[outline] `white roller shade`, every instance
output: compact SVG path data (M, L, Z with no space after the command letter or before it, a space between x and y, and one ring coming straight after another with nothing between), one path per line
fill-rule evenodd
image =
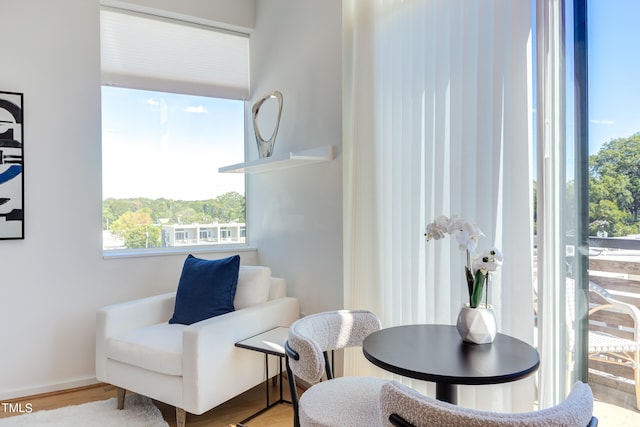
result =
M103 9L101 13L101 63L103 84L140 89L237 99L247 99L249 91L249 41L248 36L147 15Z

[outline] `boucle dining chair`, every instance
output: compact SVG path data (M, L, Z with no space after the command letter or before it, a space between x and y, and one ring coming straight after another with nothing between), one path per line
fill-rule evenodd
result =
M385 426L410 427L524 427L578 427L582 426L593 427L597 426L597 418L593 417L593 396L590 388L587 384L580 382L575 383L571 392L564 401L553 407L536 411L516 413L500 413L473 409L458 406L423 395L411 388L394 381L390 381L381 387L380 416L380 425Z
M369 334L380 329L381 325L377 316L373 312L362 310L341 310L308 315L296 321L291 325L285 347L287 363L287 371L290 387L294 412L294 426L315 427L321 426L360 427L364 426L373 427L379 425L379 411L380 389L387 381L379 378L354 376L335 378L328 358L329 351L359 346ZM296 377L311 385L297 398ZM325 374L327 380L321 381Z

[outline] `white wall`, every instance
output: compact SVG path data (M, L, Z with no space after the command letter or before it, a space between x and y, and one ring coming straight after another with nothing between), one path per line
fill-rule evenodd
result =
M0 90L24 93L25 227L25 239L0 241L0 344L3 350L0 356L0 400L95 382L94 353L95 309L108 304L175 290L185 255L103 260L101 246L101 172L99 0L0 0L0 38L3 42L0 63ZM251 264L257 261L255 252L242 252L242 263ZM208 259L229 254L200 254ZM235 1L225 3L233 9Z
M101 247L101 173L99 0L34 0L22 1L0 0L2 55L0 71L0 90L24 93L25 141L25 240L0 241L0 342L4 350L0 356L0 400L87 384L95 382L94 353L95 311L103 305L175 290L185 255L113 259L103 259ZM257 2L256 28L252 36L252 96L276 89L284 93L284 110L275 152L293 151L331 144L337 148L337 160L306 167L261 174L248 177L248 213L251 237L259 252L241 252L243 264L265 263L289 282L290 293L300 297L304 313L342 307L341 24L341 1L271 0ZM208 21L228 21L230 26L244 27L251 24L239 18L251 13L253 0L217 2L211 7L219 12L202 17ZM182 1L186 6L171 13L186 15L197 13L204 6L202 0ZM253 137L247 141L249 159L257 158ZM230 255L226 252L199 255L208 258ZM148 0L132 0L144 7Z
M337 158L330 162L252 175L248 175L248 220L251 241L259 248L259 261L288 279L289 293L299 297L303 314L343 307L342 212L342 123L341 0L270 0L256 2L256 27L251 36L251 86L252 101L273 90L282 91L284 99L283 113L273 155L331 145L336 148ZM247 160L254 160L258 157L251 121L247 120Z

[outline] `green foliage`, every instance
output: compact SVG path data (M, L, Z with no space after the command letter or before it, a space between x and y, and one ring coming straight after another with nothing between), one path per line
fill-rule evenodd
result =
M595 235L599 231L605 231L609 237L622 236L640 233L640 224L638 217L640 210L640 132L629 137L614 139L604 144L597 154L591 155L589 161L590 174L589 191L590 204L589 209L590 222L589 229L591 235Z
M210 213L213 217L223 218L222 222L230 222L234 221L241 222L245 221L245 197L235 192L230 192L220 196L213 201L207 208L211 210Z
M115 235L124 240L126 248L138 248L155 247L160 246L161 227L153 224L148 209L144 209L136 212L127 211L112 223L111 230Z
M632 217L630 213L620 210L618 206L612 200L602 200L598 202L590 204L590 218L598 218L591 221L589 225L590 235L597 235L598 231L605 231L609 237L618 236L623 236L637 233L638 227L633 224Z
M480 306L483 295L484 286L486 281L487 275L480 270L476 270L475 277L467 267L465 267L467 278L469 290L470 304L469 302L471 308L476 308Z
M162 198L153 200L146 198L118 199L109 198L103 201L103 230L109 230L124 241L127 248L157 247L161 245L161 224L194 224L229 223L234 222L245 223L245 197L237 192L230 192L213 199L197 201L170 200Z

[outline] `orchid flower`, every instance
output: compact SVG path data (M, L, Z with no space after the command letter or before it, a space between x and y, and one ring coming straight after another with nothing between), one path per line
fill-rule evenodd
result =
M496 248L494 247L488 250L487 250L479 257L474 260L474 270L482 269L488 272L495 272L503 263L503 254Z
M440 227L439 227L435 222L428 225L427 228L425 235L428 241L433 239L435 240L439 240L444 237L446 230Z
M470 301L470 305L473 309L480 304L483 288L486 281L488 294L489 272L495 272L503 264L503 255L498 249L494 247L482 253L482 255L472 260L471 254L475 251L478 245L480 237L486 236L484 234L476 224L455 216L450 218L446 216L439 216L431 223L427 225L425 235L427 241L434 240L439 240L443 238L446 233L455 236L459 249L466 252L466 256L465 277L467 282Z

